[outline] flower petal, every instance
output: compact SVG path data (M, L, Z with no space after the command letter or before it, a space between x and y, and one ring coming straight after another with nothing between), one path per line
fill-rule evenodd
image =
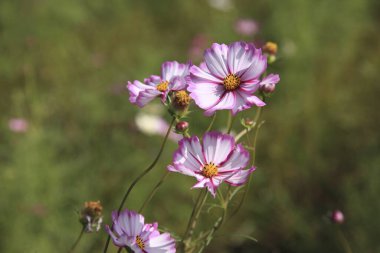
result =
M161 69L162 79L169 82L173 80L173 78L178 77L183 77L187 75L189 70L190 64L181 64L176 61L173 61L169 62L169 61L162 64Z
M231 172L241 169L246 167L249 161L249 156L250 158L249 152L240 144L238 144L229 156L228 159L223 162L218 169L218 172L222 173Z
M224 92L224 88L223 85L219 84L211 83L198 83L190 82L188 89L189 93L190 91L190 96L200 108L204 109L208 109L216 105L220 100Z
M218 166L228 158L228 156L234 148L235 142L233 137L229 135L216 132L209 132L204 135L203 140L203 147L205 158L207 163L211 163L212 162L216 165Z
M249 175L255 170L255 167L252 167L252 168L245 170L240 170L231 177L226 180L226 183L228 183L234 186L237 186L245 184L248 179Z
M253 58L255 50L254 45L243 42L235 42L229 45L229 47L227 60L228 64L228 68L230 73L237 73L241 71L246 70L252 63Z
M270 74L264 78L260 83L260 86L267 84L277 84L280 80L280 78L278 74Z
M205 60L205 62L211 74L219 78L220 79L224 79L229 73L227 66L227 58L228 46L224 44L221 44L213 43L211 47L212 48L206 49L204 56Z
M230 109L233 109L235 106L236 100L236 96L234 95L234 91L227 92L227 91L223 93L223 94L219 99L215 105L207 109L204 113L207 116L213 115L216 110Z
M242 82L246 82L247 81L256 79L266 70L267 64L267 60L266 56L262 54L261 49L255 49L254 57L253 58L252 63L248 69L240 71L238 74L240 77Z

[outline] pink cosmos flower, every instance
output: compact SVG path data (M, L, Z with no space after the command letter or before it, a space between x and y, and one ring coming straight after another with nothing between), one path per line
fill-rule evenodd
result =
M173 165L168 166L168 171L176 172L195 177L198 182L192 188L202 188L207 187L211 194L215 197L217 187L224 181L230 185L237 186L244 184L247 180L249 176L256 168L244 169L249 161L249 153L243 148L241 144L236 144L234 138L230 135L214 132L209 132L204 135L202 145L197 136L189 138L185 138L179 141L179 147L175 152L173 156Z
M234 28L237 33L242 35L249 36L256 34L259 30L259 26L257 22L251 19L240 19L236 21Z
M10 130L16 133L23 133L27 132L29 125L28 121L26 119L22 118L13 118L9 120L8 125Z
M136 104L140 107L144 106L152 100L157 97L161 97L163 103L166 99L169 92L173 91L177 91L186 89L186 77L188 76L190 64L181 64L175 61L163 63L161 69L161 76L153 75L149 78L146 78L143 83L137 80L133 82L128 82L127 88L128 88L130 95L129 99L132 104Z
M144 217L136 212L126 209L118 215L116 211L112 213L113 225L113 232L107 224L106 227L106 231L111 237L115 245L119 247L128 247L138 253L172 253L176 252L175 245L175 240L171 237L169 233L160 233L157 228L158 224L157 223L149 224L144 224Z
M204 63L201 63L200 67L194 66L190 67L190 77L188 91L195 102L200 108L204 109L207 116L211 115L217 110L222 110L226 109L231 110L233 114L249 108L254 105L259 106L263 106L266 104L253 94L259 88L260 78L261 74L266 70L267 64L266 56L262 54L261 49L256 49L253 44L249 44L244 42L235 42L229 45L214 43L210 48L206 50L204 55L205 59Z

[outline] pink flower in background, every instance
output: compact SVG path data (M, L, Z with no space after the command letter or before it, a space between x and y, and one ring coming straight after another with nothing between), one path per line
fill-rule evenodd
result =
M189 49L189 57L193 60L198 60L202 58L203 52L206 47L207 41L208 41L207 37L203 34L197 34L193 39L191 43L191 45Z
M330 218L332 222L338 224L342 224L344 222L345 218L343 212L339 210L335 210L330 214Z
M23 118L13 118L9 120L8 125L10 130L17 133L23 133L27 131L29 126L29 124L27 120Z
M135 212L126 209L119 214L116 212L112 212L113 230L106 224L106 231L111 237L115 245L119 247L128 247L135 252L142 253L155 253L160 252L165 253L172 253L176 252L175 245L175 240L171 237L169 233L160 233L158 230L158 223L148 224L144 224L144 216Z
M140 131L148 135L158 135L165 136L169 127L169 125L162 117L152 114L143 113L140 113L136 116L135 121L136 125ZM174 141L179 141L182 137L182 135L172 132L171 131L168 137L168 138Z
M168 165L168 170L174 172L178 172L186 175L195 177L198 182L192 188L202 188L207 187L211 194L215 197L217 187L223 182L236 186L242 185L247 181L248 177L255 169L254 167L247 169L243 169L248 165L249 159L249 153L245 150L241 144L236 144L234 138L230 135L214 132L209 132L204 135L202 145L197 136L182 139L179 143L179 147L175 152L173 156L173 165Z
M240 19L236 21L234 27L235 32L241 35L248 36L252 36L256 34L259 30L259 26L257 22L251 19Z
M128 88L130 95L129 99L132 104L136 104L140 107L144 107L148 103L157 97L161 97L161 98L164 103L166 99L169 92L173 91L177 91L186 89L186 77L188 77L190 64L181 64L175 61L163 63L161 69L161 76L152 75L150 78L145 79L143 83L137 80L133 82L128 82L127 88Z
M266 104L253 94L259 87L260 82L259 78L266 69L267 65L267 59L262 53L260 49L256 49L253 44L249 44L244 42L235 42L229 45L214 43L210 48L206 50L204 55L205 61L198 67L193 65L190 69L190 77L188 89L190 95L198 106L205 110L205 115L212 115L217 110L231 110L233 114L249 108L254 105L259 106L263 106Z

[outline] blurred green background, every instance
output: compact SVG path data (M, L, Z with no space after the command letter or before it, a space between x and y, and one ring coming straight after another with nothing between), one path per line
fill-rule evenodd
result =
M127 80L141 80L151 74L158 74L162 61L171 60L199 62L199 56L192 54L191 47L207 48L212 42L227 43L238 40L273 41L279 43L279 59L269 70L280 74L282 80L264 110L263 118L266 122L260 132L257 151L257 170L254 175L249 197L240 213L227 223L206 252L347 252L342 245L338 230L342 231L354 252L380 252L378 234L380 227L379 177L380 147L379 84L380 52L380 1L350 0L343 1L269 0L124 1L76 0L1 0L0 5L0 198L0 252L67 252L80 230L77 214L85 200L99 200L103 203L105 224L110 224L110 212L117 207L124 192L135 176L153 160L162 139L159 135L148 136L137 129L135 119L139 109L129 103L124 85ZM145 212L148 221L157 220L164 227L180 235L184 229L196 191L189 191L194 179L175 174L169 177ZM171 141L157 167L133 192L127 206L132 209L138 208L153 185L163 173L177 144ZM103 230L96 234L86 234L76 252L100 252L107 236ZM253 36L240 36L233 27L240 18L254 19L259 25L259 31ZM200 134L207 126L210 119L202 116L202 112L194 108L190 121L193 133ZM329 222L326 215L333 209L341 209L346 217L345 223L338 227ZM10 129L9 122L13 117L27 120L28 127L18 132ZM225 113L219 113L216 126L222 129L225 124ZM232 234L248 234L258 239L257 243ZM238 116L255 114L253 109Z

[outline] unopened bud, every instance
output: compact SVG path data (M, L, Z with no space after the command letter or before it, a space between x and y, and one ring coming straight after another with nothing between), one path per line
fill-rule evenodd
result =
M272 42L267 42L263 47L263 52L269 55L276 55L277 53L278 47L276 43Z
M263 85L260 87L260 89L264 94L270 94L274 92L275 90L276 85L272 83L268 83Z
M255 123L254 122L253 120L249 118L245 118L244 120L244 124L247 126L251 126Z
M85 226L85 230L86 232L90 232L99 231L102 221L102 212L103 208L100 202L101 201L90 201L84 203L84 207L82 209L80 213L80 222Z
M345 220L343 212L339 210L335 210L330 214L330 218L331 222L338 224L342 224L344 221Z
M180 133L181 133L187 130L189 126L189 123L185 121L181 121L177 123L175 127L175 130Z

